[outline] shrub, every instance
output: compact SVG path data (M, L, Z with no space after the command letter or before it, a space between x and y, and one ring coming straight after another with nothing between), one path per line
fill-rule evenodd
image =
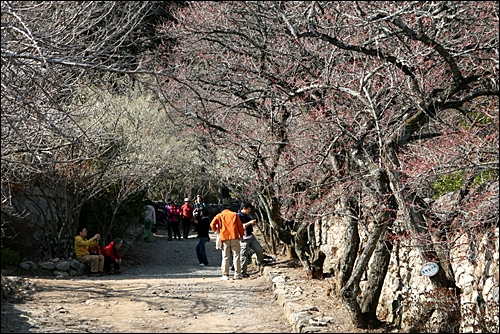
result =
M10 250L9 248L4 248L2 249L1 250L1 268L5 268L10 265L17 265L20 261L20 256L18 252Z
M479 175L474 178L473 182L472 187L476 187L489 182L497 178L498 178L498 171L492 170L485 170L487 171L482 171Z
M433 198L436 199L442 195L449 192L453 192L461 188L463 184L464 180L463 172L456 172L448 175L443 176L436 181L433 186L434 190L434 194Z

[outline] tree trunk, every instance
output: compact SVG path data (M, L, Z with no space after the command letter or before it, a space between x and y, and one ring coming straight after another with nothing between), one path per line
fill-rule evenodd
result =
M371 263L368 275L368 282L366 289L363 293L363 296L361 304L361 309L368 324L368 328L375 328L379 326L381 322L378 319L376 313L377 308L384 281L388 270L391 254L393 246L390 242L380 239L377 244L373 259Z
M316 224L309 224L308 229L309 252L310 274L311 274L310 278L318 279L323 277L323 266L326 256L320 249L320 244L316 238L316 227L318 228L319 240L321 240L321 222L317 222Z
M355 218L350 216L346 216L345 220L347 225L346 229L344 233L344 246L343 253L340 259L339 267L339 271L338 278L335 283L335 293L339 294L342 288L345 286L351 275L355 264L360 243L360 240L358 228L358 222ZM345 208L347 208L347 204L343 203Z
M309 261L307 253L309 250L307 246L307 228L310 223L302 222L297 229L294 240L294 244L296 253L304 268L308 274L308 277L311 270Z
M351 319L354 325L359 328L368 328L369 323L362 311L360 306L358 303L358 296L361 292L359 286L360 280L368 265L368 263L378 243L380 236L385 232L387 225L387 221L384 223L376 225L371 233L363 251L359 259L358 265L354 270L352 275L345 286L341 290L341 297L351 316Z
M299 258L298 257L298 256L293 245L288 245L284 244L285 248L284 250L286 255L286 259L290 260Z
M272 197L267 197L260 193L259 193L258 197L261 205L259 206L265 208L265 213L270 224L274 231L278 232L278 238L286 244L293 244L293 237L291 233L283 228L283 222L280 217L280 211L279 202L276 198Z
M277 243L275 239L274 232L272 229L272 227L270 227L270 233L272 249L273 254L277 254L277 248L276 250L277 244Z
M326 258L326 256L319 248L315 248L311 254L310 265L310 269L307 274L308 278L315 279L319 279L323 277L323 265Z
M294 240L295 250L299 259L301 262L308 278L315 278L315 279L323 277L323 266L326 256L320 249L316 242L315 231L314 229L315 225L307 222L302 222L297 229Z
M377 210L377 216L375 217L373 230L370 233L361 256L359 257L357 265L347 283L341 290L341 296L345 305L350 313L353 324L359 328L371 328L379 323L375 312L380 294L380 290L384 281L390 254L387 253L387 249L383 250L380 248L385 245L379 243L380 237L386 233L387 227L394 219L398 204L394 197L387 171L381 168L362 155L360 150L356 150L352 152L352 157L356 164L364 170L367 170L371 176L370 180L371 182L367 187L376 197L377 204L370 208L371 211ZM372 276L368 283L372 285L362 297L359 285L362 275L367 270L369 262L376 248L378 250L375 257ZM370 311L366 313L363 311L358 301L360 301L364 309ZM376 276L382 274L382 276L377 278ZM370 297L370 293L376 294Z
M363 251L358 261L358 263L346 285L341 290L341 296L346 306L350 313L354 325L360 328L376 328L380 323L376 316L376 310L381 289L383 285L389 262L390 256L389 250L392 250L392 246L387 246L385 242L379 240L386 232L388 227L394 219L396 208L396 203L393 196L386 199L386 204L380 206L379 210L381 210L376 218L374 227L370 234ZM372 271L368 283L368 289L364 292L362 297L360 297L361 292L359 287L359 283L364 272L367 270L368 264L376 248L377 252L373 261ZM384 190L381 194L387 194L382 184L384 178L379 178L379 189ZM358 303L359 299L364 309Z

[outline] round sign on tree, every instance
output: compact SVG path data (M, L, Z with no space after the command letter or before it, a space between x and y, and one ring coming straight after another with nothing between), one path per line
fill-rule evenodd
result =
M439 266L436 263L432 262L428 262L423 265L420 270L422 275L429 277L433 276L437 274L439 270Z

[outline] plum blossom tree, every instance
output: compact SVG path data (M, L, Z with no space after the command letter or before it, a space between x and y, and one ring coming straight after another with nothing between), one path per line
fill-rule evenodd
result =
M160 17L166 16L164 2L65 2L2 1L1 5L2 113L1 177L2 201L2 241L6 233L15 236L23 222L22 215L30 212L25 203L34 209L37 195L45 198L45 202L59 194L58 205L45 205L35 210L45 217L43 243L52 257L71 255L72 244L70 236L74 234L81 209L86 201L103 193L112 184L117 185L121 175L130 188L122 187L129 193L141 185L140 179L153 173L143 169L133 177L127 172L148 164L153 171L161 168L145 161L145 154L129 161L127 137L117 127L120 113L104 103L110 96L126 96L129 91L150 88L154 82L154 52L157 42L152 24ZM144 140L149 129L146 122L138 122L138 128L125 130L141 133Z
M347 245L339 274L339 290L355 324L364 328L377 326L376 308L394 244L405 238L417 243L422 259L438 259L442 270L432 280L437 287L454 287L454 280L445 257L453 243L447 240L451 226L465 232L497 226L498 190L491 181L498 181L498 14L498 4L493 2L289 2L188 2L185 8L177 13L175 24L159 29L176 43L163 51L171 59L167 67L179 80L165 82L164 89L169 92L173 109L183 114L201 142L212 148L213 172L244 190L247 197L257 200L270 225L302 262L312 276L320 275L324 257L315 236L322 220L333 214L345 217ZM444 215L432 212L424 199L433 196L433 185L453 172L460 172L462 182L457 206ZM361 251L359 225L366 225L369 233ZM364 272L368 272L368 289L360 290L359 283ZM482 202L481 210L461 210L475 207Z

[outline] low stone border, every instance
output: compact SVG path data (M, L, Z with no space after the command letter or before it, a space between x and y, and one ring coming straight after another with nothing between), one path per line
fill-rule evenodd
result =
M300 301L299 297L302 293L302 289L287 283L287 279L286 275L269 267L264 267L264 274L266 278L272 282L273 292L274 297L277 301L284 309L285 315L289 322L293 327L294 331L298 333L312 333L329 332L328 325L333 319L329 317L323 317L315 306L309 305L299 305L295 302Z
M65 259L54 258L49 260L38 263L31 261L23 261L19 263L17 267L9 269L2 269L2 275L24 275L47 276L56 276L56 278L68 278L71 276L77 276L88 275L90 272L90 266L82 263L73 258ZM120 250L120 254L125 255L128 250L133 246L135 242L143 236L143 227L138 225L130 228L128 232L123 238L123 244Z
M311 305L299 305L302 289L287 282L287 275L270 267L264 267L263 275L272 285L274 297L283 308L286 318L292 326L294 331L298 333L329 333L328 325L333 319L329 317L323 317L315 306ZM32 275L44 275L49 276L54 275L58 278L67 278L70 276L87 275L91 268L75 259L61 260L57 258L37 264L31 261L20 262L18 269ZM143 226L136 226L130 230L128 234L123 238L124 242L120 252L123 255L131 248L138 239L141 240L143 235ZM25 294L31 292L29 288L22 289ZM11 291L10 296L14 295ZM18 281L16 285L21 284Z

